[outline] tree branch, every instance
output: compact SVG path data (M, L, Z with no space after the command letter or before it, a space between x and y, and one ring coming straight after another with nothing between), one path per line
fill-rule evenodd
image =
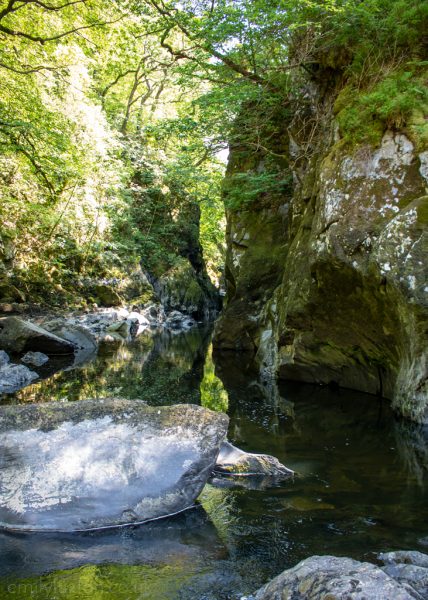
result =
M79 31L104 25L113 24L123 19L123 16L120 17L112 21L99 22L75 28L71 30L49 37L34 36L30 34L24 32L11 29L0 24L0 31L8 35L25 38L31 41L38 42L42 45L47 42L58 40L69 35L76 33Z
M174 17L164 4L161 5L157 0L149 0L150 4L164 17L169 20L170 24L161 40L161 44L173 55L178 59L183 58L193 60L193 57L181 51L175 51L166 41L166 37L174 27L177 27L196 47L205 51L222 62L229 68L243 77L263 86L273 87L269 82L244 66L236 62L228 56L223 54L215 49L212 45L199 42L195 37L179 20Z

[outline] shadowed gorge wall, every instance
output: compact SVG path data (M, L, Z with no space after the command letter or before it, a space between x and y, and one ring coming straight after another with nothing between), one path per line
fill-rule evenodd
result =
M423 142L414 138L408 130L385 129L378 144L349 144L343 139L335 113L335 102L341 90L341 79L333 69L324 68L301 83L300 93L287 99L290 117L278 127L275 137L283 140L284 173L291 170L294 188L278 197L262 193L251 207L242 206L228 211L226 278L228 282L226 308L216 328L214 343L217 349L253 351L263 376L342 386L384 396L392 400L395 408L405 416L424 422L428 419L426 371L427 280L426 261L426 197L428 153ZM253 163L232 148L228 177L236 170L263 170L270 147L253 153Z

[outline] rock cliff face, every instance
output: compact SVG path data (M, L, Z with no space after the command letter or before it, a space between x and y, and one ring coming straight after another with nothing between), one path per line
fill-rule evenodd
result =
M427 354L426 328L428 319L426 255L427 246L426 227L428 211L428 150L415 145L406 132L386 130L378 147L363 145L351 148L341 140L334 114L334 104L339 88L310 81L299 100L291 100L291 117L284 121L278 135L286 138L288 162L293 179L293 190L273 202L268 193L246 209L229 211L227 235L228 250L226 267L227 295L226 308L216 328L215 345L218 349L252 350L261 371L269 377L337 385L384 396L392 400L393 406L403 415L419 422L428 422ZM249 166L232 147L228 178L237 170L245 171ZM266 153L257 154L258 169L262 169Z

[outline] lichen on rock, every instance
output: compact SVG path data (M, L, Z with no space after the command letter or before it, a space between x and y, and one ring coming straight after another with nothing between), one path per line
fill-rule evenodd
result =
M283 194L281 199L264 196L249 207L228 212L226 277L228 285L225 310L216 328L214 346L221 350L247 350L253 352L261 372L266 376L324 384L333 384L387 397L399 413L418 422L428 422L427 355L426 325L428 320L427 253L427 148L416 147L405 131L385 130L378 147L362 144L350 148L341 138L332 106L341 88L318 80L304 83L300 96L288 99L295 108L294 116L277 130L277 138L288 139L287 153L293 177L293 192ZM228 176L237 170L254 169L254 161L264 162L262 150L250 165L241 148L238 154L232 147ZM310 122L317 122L316 129L308 130Z

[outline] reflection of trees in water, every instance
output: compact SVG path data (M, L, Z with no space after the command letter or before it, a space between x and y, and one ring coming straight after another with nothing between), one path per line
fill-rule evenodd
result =
M140 398L157 405L181 402L199 404L200 400L199 386L202 379L204 362L210 337L210 328L194 328L189 331L174 333L168 331L154 332L148 330L130 342L101 344L95 357L89 362L82 364L71 370L61 371L6 398L5 402L42 402L54 400L78 400L114 396L126 398Z
M213 356L215 367L215 373L221 381L228 395L229 401L229 408L228 413L231 419L230 434L237 443L248 443L248 436L241 432L242 424L257 423L263 423L263 427L273 434L278 436L282 429L281 419L293 416L293 404L281 394L277 384L274 380L262 380L253 362L252 354L243 352L239 353L214 351Z
M228 410L228 395L220 378L215 375L215 367L212 356L212 344L210 344L206 354L204 367L203 370L203 376L200 387L201 405L207 408L218 411L227 412Z
M419 485L426 483L428 475L428 429L398 418L393 413L388 402L377 397L346 389L334 389L308 384L284 381L262 381L249 353L215 352L214 356L217 375L222 381L229 396L230 436L237 444L242 443L247 450L261 450L257 445L263 444L264 452L270 448L273 455L276 445L282 453L284 445L294 447L307 443L307 451L300 451L306 462L316 461L324 451L324 446L331 447L343 442L345 447L335 457L336 462L329 467L335 478L349 461L357 473L360 468L359 487L369 478L380 481L389 476L384 470L393 468L395 472L394 484L403 488L408 483L411 487L416 479ZM367 462L371 453L371 464ZM350 455L345 451L350 448Z
M200 404L200 384L202 380L205 358L211 335L211 328L194 328L188 331L177 333L166 331L155 337L153 348L142 370L144 381L144 399L153 404L189 403Z

